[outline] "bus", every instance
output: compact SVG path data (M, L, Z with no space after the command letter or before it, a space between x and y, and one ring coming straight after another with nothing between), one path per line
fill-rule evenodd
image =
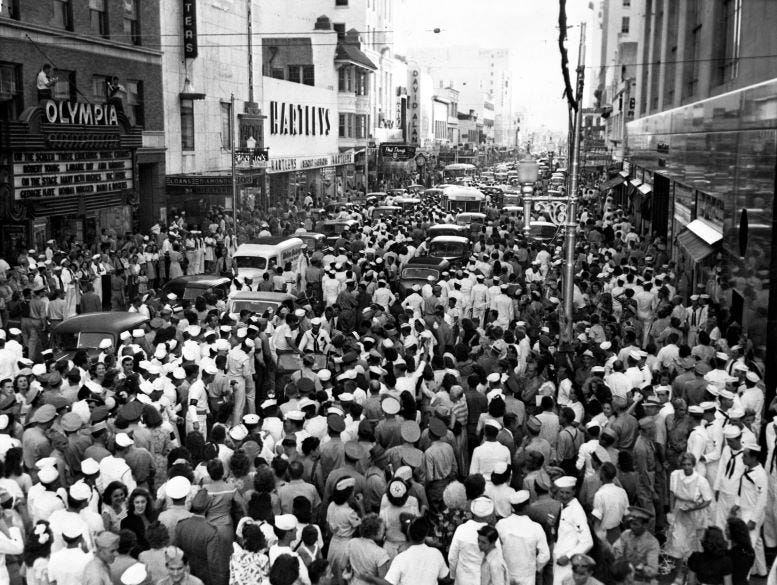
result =
M475 165L464 163L455 163L444 166L444 179L453 182L458 178L473 178L476 169Z
M478 188L460 186L462 187L448 187L443 190L441 203L445 211L472 212L482 212L485 200L485 196Z

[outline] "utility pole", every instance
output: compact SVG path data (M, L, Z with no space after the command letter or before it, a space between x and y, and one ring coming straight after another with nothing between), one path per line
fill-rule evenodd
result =
M235 146L235 100L234 93L232 93L230 99L230 115L229 124L231 155L231 175L232 197L233 213L234 231L236 237L238 228L237 224L238 216L237 188L236 175Z
M573 134L570 140L571 154L569 173L569 182L567 210L567 222L565 238L566 242L566 256L564 289L565 328L565 342L570 343L572 339L574 304L573 300L574 288L574 277L577 219L577 210L579 183L580 161L580 143L582 124L582 105L584 84L585 42L586 24L581 22L581 27L577 74L576 101L577 106L576 111L570 113L574 115Z

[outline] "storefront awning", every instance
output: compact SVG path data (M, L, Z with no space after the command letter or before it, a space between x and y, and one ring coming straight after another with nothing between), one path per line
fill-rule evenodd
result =
M359 47L346 41L337 44L335 59L335 63L350 63L359 67L372 71L376 71L378 69L365 53L361 51Z
M713 245L722 240L723 238L723 234L703 221L698 219L697 219L690 222L686 227L690 231L709 245Z
M625 170L621 170L618 174L625 179L627 179L629 175L629 172Z
M649 184L643 184L638 187L638 191L644 195L646 195L652 192L652 186L648 185Z
M601 185L600 190L601 192L605 192L608 190L618 186L624 183L626 179L618 173L614 178L610 179Z
M706 258L714 252L714 248L703 239L690 230L688 225L687 228L680 232L676 239L678 246L695 262L700 262Z
M634 187L639 187L642 183L643 182L639 179L637 178L630 180L629 184Z

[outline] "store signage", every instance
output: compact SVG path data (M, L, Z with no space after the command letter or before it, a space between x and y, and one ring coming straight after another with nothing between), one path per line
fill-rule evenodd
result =
M183 0L183 26L184 58L196 58L198 54L197 21L196 6L196 0Z
M111 150L109 151L68 151L16 152L12 153L14 190L16 200L110 193L133 189L133 167L131 151L122 150Z
M236 167L241 168L252 168L256 169L261 168L267 168L268 154L267 149L247 148L234 149L234 159Z
M273 173L303 171L317 168L338 166L353 163L353 152L345 152L347 153L308 158L274 158L268 161L267 168L269 173Z
M354 158L354 153L351 151L342 153L332 156L332 164L335 165L353 164Z
M420 71L414 68L410 73L411 77L409 90L408 92L409 102L407 106L409 111L407 118L408 122L408 128L407 130L410 144L418 144L419 140L419 93Z
M76 102L47 100L44 105L44 112L48 122L54 124L71 124L101 126L118 126L117 108L113 105Z
M385 159L389 159L399 161L406 161L415 157L416 153L416 147L405 144L398 144L384 143L380 145L380 150L381 156Z
M277 101L270 101L270 135L329 136L331 129L330 112L329 108L296 104Z
M230 176L218 175L209 176L199 175L170 175L165 178L165 184L169 186L191 188L199 187L206 188L231 187L233 181ZM250 184L252 180L251 176L247 175L238 174L235 178L235 184Z

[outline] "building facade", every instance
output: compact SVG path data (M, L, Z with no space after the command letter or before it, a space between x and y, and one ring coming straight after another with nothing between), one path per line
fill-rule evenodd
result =
M108 10L108 2L81 0L52 2L4 2L0 14L0 160L0 242L4 255L13 256L13 251L31 241L40 247L51 237L90 243L104 230L120 233L151 226L164 204L164 149L161 54L158 1L126 0L115 10Z
M185 210L190 224L199 225L212 210L224 210L230 217L235 206L234 195L238 198L238 207L264 204L263 195L266 191L264 162L261 155L240 163L236 173L234 194L231 157L234 139L236 149L245 148L249 136L255 140L254 148L261 153L263 146L263 132L258 104L261 100L261 43L254 39L249 43L249 27L255 29L259 15L248 12L248 3L235 0L186 0L161 5L161 22L166 41L163 59L165 126L167 142L167 166L166 187L168 206L164 215L171 219ZM240 131L237 126L247 113L254 116L253 124L246 122L243 126L257 130Z
M777 4L762 1L732 0L718 2L646 0L640 43L642 55L636 97L642 117L628 124L629 156L631 179L627 202L640 216L640 227L646 237L664 237L684 279L681 294L706 293L721 304L725 313L718 317L739 325L756 355L766 363L767 390L773 394L776 372L770 356L777 350L777 291L770 281L777 265L772 228L777 156L777 61L760 57L775 54L777 40L767 32L777 23Z

